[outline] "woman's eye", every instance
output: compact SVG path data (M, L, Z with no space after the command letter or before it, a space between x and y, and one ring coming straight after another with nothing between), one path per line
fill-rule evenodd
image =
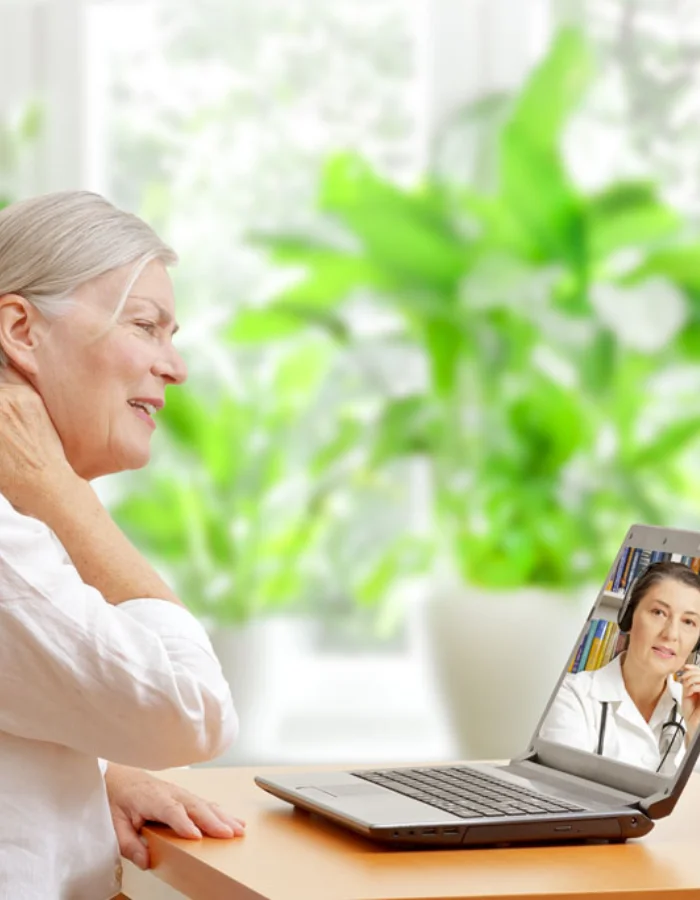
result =
M137 327L138 327L150 334L154 334L157 327L155 323L151 322L143 321L136 322Z

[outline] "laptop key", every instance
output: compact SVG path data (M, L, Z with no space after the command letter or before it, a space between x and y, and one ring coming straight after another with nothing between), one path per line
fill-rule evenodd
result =
M352 773L359 777L447 812L465 817L530 816L580 811L581 807L527 789L467 768L454 766L433 768L364 771Z

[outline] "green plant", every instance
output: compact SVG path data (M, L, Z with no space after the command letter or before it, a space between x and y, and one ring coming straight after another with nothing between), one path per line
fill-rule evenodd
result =
M164 567L190 608L198 616L216 625L240 624L252 618L280 611L303 611L348 592L372 602L387 576L388 559L371 546L363 548L363 557L351 572L338 554L337 537L349 496L363 490L364 477L361 463L348 456L363 425L350 403L335 403L336 415L326 418L329 403L322 390L332 373L336 355L329 341L311 339L261 360L239 360L225 385L220 378L212 387L201 373L192 377L193 385L169 389L164 410L158 413L158 441L153 468L129 476L125 491L111 507L114 519L152 559Z
M237 389L210 391L190 386L168 390L165 408L157 415L161 441L157 471L138 476L139 483L112 509L116 521L145 549L168 567L176 584L195 614L224 623L240 622L297 598L303 587L304 573L297 560L316 539L324 520L325 486L305 484L294 490L292 432L296 415L301 415L329 362L322 343L307 347L280 366L266 390L255 389L249 380Z
M700 245L687 239L679 215L662 200L654 182L616 181L593 195L578 188L569 175L562 150L564 131L594 75L589 49L578 31L564 30L511 103L497 136L496 187L490 190L462 184L432 169L416 187L398 187L351 153L333 156L322 171L318 209L333 222L337 240L306 234L252 236L279 264L302 269L303 275L265 307L241 311L231 330L232 339L242 344L291 340L311 328L324 330L346 346L357 342L354 326L358 294L392 316L393 328L374 342L377 354L392 346L406 347L426 370L425 389L398 399L387 397L361 440L376 471L405 456L422 456L429 464L432 478L434 531L439 548L467 581L494 587L536 585L561 588L602 576L621 535L632 520L665 523L691 520L698 480L687 454L700 431L697 375L690 373L686 394L669 409L662 378L700 355ZM661 346L634 345L623 326L610 324L610 306L654 289L663 303L682 302L685 319Z

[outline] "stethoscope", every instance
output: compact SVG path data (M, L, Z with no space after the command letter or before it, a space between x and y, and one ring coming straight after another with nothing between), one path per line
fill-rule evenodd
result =
M678 710L678 704L675 700L670 717L661 727L661 734L659 742L659 750L664 754L655 772L660 772L675 743L679 733L681 737L681 741L685 738L686 730ZM597 748L595 753L602 756L606 727L609 701L601 701L602 709ZM664 734L670 728L672 732L670 739Z

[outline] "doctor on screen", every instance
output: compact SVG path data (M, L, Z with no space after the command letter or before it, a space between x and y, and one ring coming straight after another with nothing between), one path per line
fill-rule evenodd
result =
M700 723L700 668L687 660L700 646L700 576L682 563L661 562L649 566L633 584L618 614L619 630L629 633L628 649L601 669L566 675L539 733L542 738L665 774L673 774Z

